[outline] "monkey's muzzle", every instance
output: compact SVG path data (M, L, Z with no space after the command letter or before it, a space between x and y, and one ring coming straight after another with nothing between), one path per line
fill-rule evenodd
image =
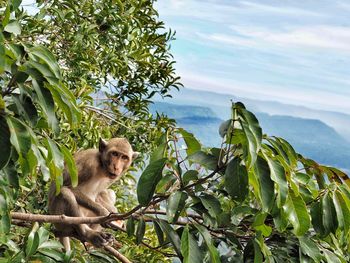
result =
M109 178L111 179L115 179L119 176L117 174L110 172L108 172Z

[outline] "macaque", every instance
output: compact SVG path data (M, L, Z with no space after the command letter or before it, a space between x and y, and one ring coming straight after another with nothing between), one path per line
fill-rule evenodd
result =
M63 174L64 181L59 194L56 196L56 187L54 181L51 185L49 192L49 201L48 209L50 214L78 217L105 216L117 212L115 206L116 196L114 192L108 188L111 184L120 179L123 174L130 166L133 160L138 156L139 152L134 152L128 140L124 138L113 138L107 142L100 138L99 149L89 149L76 153L74 157L78 174L78 185L73 188L68 170L65 168ZM84 242L89 242L95 246L100 247L113 241L113 237L108 233L102 232L101 225L88 225L86 224L74 225L55 223L56 232L65 248L66 252L70 250L70 243L69 237L75 237ZM115 221L110 224L115 224L120 225L120 222Z

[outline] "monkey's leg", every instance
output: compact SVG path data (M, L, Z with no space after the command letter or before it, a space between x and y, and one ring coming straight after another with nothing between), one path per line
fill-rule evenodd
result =
M102 191L97 195L96 202L100 204L104 207L110 212L112 213L116 213L118 212L115 206L116 198L115 192L113 190L109 189Z
M68 237L60 237L59 239L61 243L62 243L66 252L69 252L71 249L70 242L70 238Z
M77 189L70 189L70 191L74 194L77 204L91 210L98 216L104 216L109 215L110 212L102 205L96 202Z
M69 228L73 228L76 232L80 240L84 242L85 241L91 242L94 246L99 247L108 243L113 240L112 236L108 233L99 232L92 229L86 224L73 225L73 227L66 224L55 224L58 231L66 232L70 230ZM73 192L67 187L62 187L61 190L60 195L56 197L56 209L55 214L64 214L68 216L79 217L84 217L84 215L79 208L79 205L77 201Z
M96 202L100 204L106 208L109 212L114 213L118 213L118 211L115 206L116 198L115 192L112 190L110 188L99 193L96 199ZM115 225L122 228L124 224L124 221L122 220L117 220L110 222L109 225L107 223L107 226L112 226L113 227Z

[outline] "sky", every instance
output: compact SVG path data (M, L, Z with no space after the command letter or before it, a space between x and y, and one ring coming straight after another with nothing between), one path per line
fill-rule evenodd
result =
M231 94L237 96L262 100L271 100L313 108L350 113L350 0L344 0L247 0L211 0L157 0L156 5L161 20L165 22L166 27L176 31L176 40L171 43L171 51L176 61L176 69L185 87Z

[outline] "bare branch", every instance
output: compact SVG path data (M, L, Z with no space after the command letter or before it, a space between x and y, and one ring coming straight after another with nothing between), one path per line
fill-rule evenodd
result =
M120 261L123 263L131 263L131 261L118 251L112 247L110 246L104 246L103 248L107 251L111 253L113 255Z

